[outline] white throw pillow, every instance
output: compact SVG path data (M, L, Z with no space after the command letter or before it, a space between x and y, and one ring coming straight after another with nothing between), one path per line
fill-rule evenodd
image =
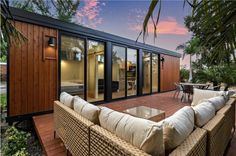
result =
M99 124L99 120L98 117L100 110L100 108L92 104L91 104L77 96L74 99L74 111L78 113L82 116L86 118L92 122L96 124Z
M164 150L163 137L162 126L159 125L155 122L144 119L134 117L130 115L118 112L105 107L102 107L100 112L99 119L101 126L102 127L115 134L119 137L123 139L144 151L152 155L158 155L163 154Z
M203 90L195 88L194 87L193 96L193 100L191 106L194 106L202 102L202 100L211 98L217 96L224 95L225 97L226 93L223 91L217 91L207 90Z
M194 128L194 111L190 106L186 106L179 110L171 116L159 122L163 127L163 134L165 146L165 149L168 151L172 150L178 146L190 135Z
M215 107L215 111L217 111L223 107L225 105L226 101L224 97L225 96L218 96L208 99L202 100L202 102L209 102Z
M195 122L196 126L200 127L204 126L207 122L215 116L215 108L212 103L208 102L204 102L202 103L201 103L193 107L195 114Z
M60 102L64 104L70 108L73 108L73 98L75 98L71 95L65 92L62 92L60 95Z

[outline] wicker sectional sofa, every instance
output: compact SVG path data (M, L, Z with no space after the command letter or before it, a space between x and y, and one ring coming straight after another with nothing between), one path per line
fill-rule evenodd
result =
M143 156L150 155L139 148L135 146L102 127L98 124L95 124L59 101L54 101L54 119L55 131L57 135L62 139L66 148L71 154L77 156L81 155L90 156L88 155L97 156L120 156L118 155L126 156L124 155ZM218 111L215 116L202 127L195 127L189 136L177 147L171 151L166 152L165 155L178 156L185 156L223 155L226 148L232 136L234 129L235 117L235 99L229 99L223 108Z

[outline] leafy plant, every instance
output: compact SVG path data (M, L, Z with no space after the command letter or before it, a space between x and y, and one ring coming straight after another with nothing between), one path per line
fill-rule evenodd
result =
M4 155L9 156L15 155L20 156L24 156L28 155L28 152L26 151L27 147L27 140L29 139L30 135L31 134L21 131L17 130L15 127L11 127L7 129L4 135L5 139L3 142L3 147L2 152L3 150Z
M7 58L6 55L4 55L0 57L0 62L5 62L6 63L7 62Z
M38 0L15 0L12 2L12 6L28 11L40 14L47 16L56 18L63 21L70 22L72 21L72 16L75 14L80 3L80 0Z
M214 86L221 84L219 83L223 83L227 84L228 87L236 84L236 70L235 65L229 64L231 65L225 64L219 64L221 65L217 65L209 67L205 67L202 69L198 69L195 74L194 77L195 77L195 81L200 82L212 82Z
M189 70L188 70L185 68L181 68L180 71L180 81L183 82L187 81L189 78Z
M6 94L0 94L0 104L1 112L5 110L6 110L7 105L7 101Z
M22 148L22 149L16 152L13 156L28 156L29 155L25 148Z
M182 49L183 51L183 58L184 58L186 54L190 55L190 64L189 77L188 81L191 82L192 80L192 56L194 55L198 55L200 53L201 49L201 47L199 43L199 39L196 37L192 37L191 40L190 40L187 42L178 46L177 46L176 50L178 50Z
M205 46L212 53L214 53L213 58L216 59L221 59L230 54L234 57L235 62L236 60L235 56L234 51L236 47L236 1L230 0L232 1L226 0L217 1L207 0L201 0L199 3L197 0L193 0L193 10L191 26L195 27L191 31L200 38L201 44Z
M232 56L235 63L236 61L235 51L236 47L236 1L234 0L183 0L184 7L186 2L192 9L192 15L187 17L185 21L186 26L194 35L200 39L200 44L208 49L203 53L209 53L211 54L209 58L212 62L215 61L219 63L222 60L228 60ZM161 6L160 5L159 9L156 22L153 18L153 14L158 5L158 4L162 5L161 4L161 0L152 0L144 20L142 30L137 38L142 34L144 40L148 33L147 25L149 21L152 20L154 27L154 39L157 35L156 32L158 20L160 15Z
M6 55L7 51L7 46L8 46L12 43L19 45L21 42L26 40L25 36L19 31L18 31L14 25L14 19L10 11L9 5L9 1L7 0L2 0L1 3L1 13L0 11L1 17L1 25L0 38L1 52L1 56L4 55Z

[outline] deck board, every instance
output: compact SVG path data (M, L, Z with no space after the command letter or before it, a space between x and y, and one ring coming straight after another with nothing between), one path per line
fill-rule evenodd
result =
M44 152L47 156L65 156L66 154L66 150L61 139L57 138L54 138L54 131L53 118L53 114L46 114L48 115L34 116L33 119L36 131L37 134Z
M167 117L171 115L178 110L183 107L187 105L191 105L188 103L182 103L179 99L173 98L173 92L166 92L168 93L164 93L134 98L130 99L117 101L106 104L102 104L102 106L105 106L115 110L120 111L136 106L140 106L142 105L160 109L164 111L165 111L166 118ZM35 126L36 131L43 149L46 155L51 156L61 156L61 155L65 156L66 154L66 150L62 142L59 138L54 139L54 135L53 114L46 114L48 115L34 116L33 119ZM235 155L236 151L236 136L234 133L234 137L231 143L231 145L228 151L227 152L226 156L231 156Z

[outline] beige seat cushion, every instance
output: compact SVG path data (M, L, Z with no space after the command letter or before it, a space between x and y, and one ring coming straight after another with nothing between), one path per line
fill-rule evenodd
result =
M99 120L98 117L100 110L100 108L92 104L91 104L77 96L75 97L74 98L74 111L78 113L82 116L86 118L92 122L96 124L99 124Z
M227 94L223 91L219 91L205 90L198 89L194 88L193 95L193 100L191 106L194 106L202 102L202 100L211 98L213 97L222 95L224 96Z
M159 122L163 127L163 132L165 147L166 150L169 151L175 148L183 142L189 135L193 130L194 128L194 111L190 106L186 106L184 107L171 116Z
M130 115L118 112L102 106L101 111L99 116L99 120L102 127L115 134L119 137L123 139L137 147L148 153L154 155L158 155L164 152L163 140L162 127L157 124L157 123L147 120L139 118L134 117Z
M211 104L215 107L215 111L217 111L223 107L226 103L226 98L225 100L224 96L217 96L209 99L201 100L204 102L208 102L213 103Z
M75 98L71 95L65 92L62 92L60 95L60 102L64 104L70 108L73 108L73 98Z
M193 107L195 114L195 125L199 127L200 127L204 126L207 122L215 116L215 108L212 103L208 102L204 102L202 103L201 103Z

